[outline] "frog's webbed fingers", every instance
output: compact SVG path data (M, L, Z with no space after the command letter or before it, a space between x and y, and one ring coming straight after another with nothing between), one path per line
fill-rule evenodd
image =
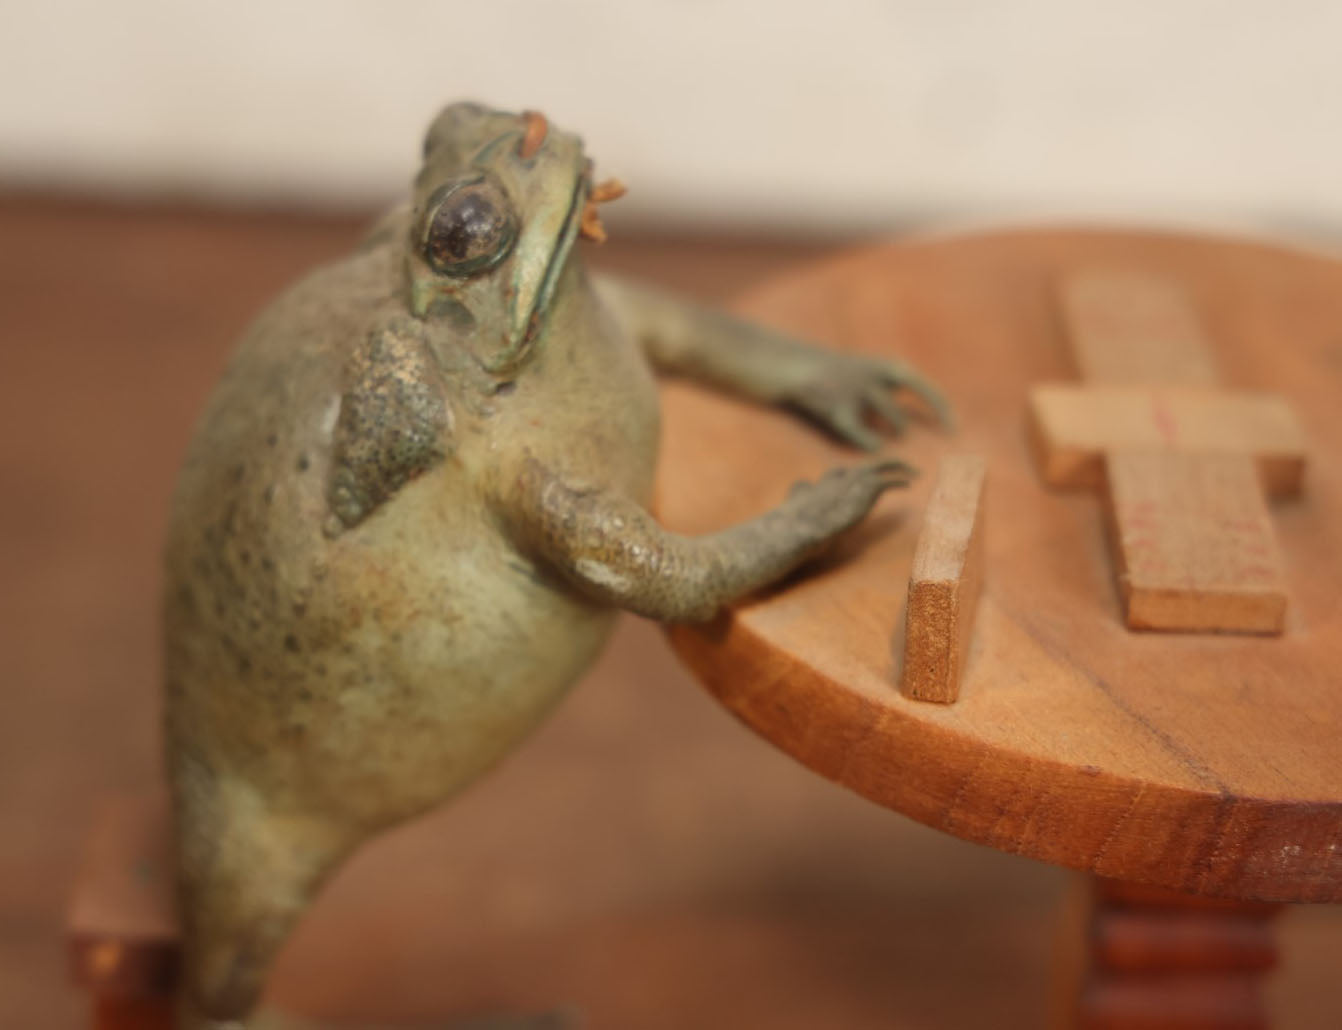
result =
M886 461L833 470L815 483L802 484L778 507L719 533L689 538L665 531L639 504L618 492L570 483L534 458L527 457L499 501L500 512L519 549L553 570L589 599L661 621L698 621L710 618L725 604L778 580L864 516L884 491L907 484L912 470L901 462Z
M879 450L882 443L880 435L865 423L863 411L854 399L831 399L822 404L817 404L809 399L803 399L794 403L794 407L850 445L869 451Z
M907 429L909 422L909 416L883 388L869 388L864 395L864 399L868 407L889 425L896 434L901 434Z
M899 359L885 359L883 379L888 386L907 389L925 403L932 411L941 425L949 431L955 429L955 418L952 406L939 387L910 364Z
M878 450L882 444L882 436L877 430L883 426L898 436L908 428L910 416L891 394L883 363L860 360L853 361L840 357L833 361L834 377L818 379L795 392L786 404L848 444L870 451Z

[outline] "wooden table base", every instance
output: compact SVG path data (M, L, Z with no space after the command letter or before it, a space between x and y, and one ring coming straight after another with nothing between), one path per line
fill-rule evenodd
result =
M1282 906L1204 898L1093 877L1089 885L1088 908L1082 951L1083 969L1069 1023L1081 1030L1259 1030L1270 1025L1260 989L1265 974L1276 965L1278 957L1272 921Z
M161 996L142 998L119 998L95 997L92 1002L91 1023L92 1030L174 1030L174 1009L170 998Z

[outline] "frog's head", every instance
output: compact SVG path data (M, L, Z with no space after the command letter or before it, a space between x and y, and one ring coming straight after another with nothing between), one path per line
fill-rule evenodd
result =
M469 103L456 103L441 111L426 134L423 165L414 184L414 208L407 261L410 309L417 318L446 321L470 333L477 358L490 373L506 377L521 366L541 330L563 268L578 233L601 237L593 202L608 198L610 188L594 189L580 137L552 128L539 113L512 114Z

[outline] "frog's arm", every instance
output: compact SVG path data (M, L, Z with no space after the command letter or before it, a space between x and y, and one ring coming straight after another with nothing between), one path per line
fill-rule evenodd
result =
M520 550L549 567L594 602L626 609L658 621L698 621L710 618L724 605L782 577L864 516L884 490L906 484L913 470L897 460L832 470L815 483L799 483L781 505L752 520L711 535L690 538L666 531L635 501L617 492L566 480L553 469L527 455L500 497L502 517Z
M897 433L907 425L909 415L893 400L890 390L903 387L916 394L948 428L952 421L950 406L938 388L914 369L898 360L873 358L824 349L710 308L700 307L653 288L619 279L599 276L593 281L600 297L624 329L642 344L657 369L690 377L760 403L793 408L849 442L870 450L879 446L880 438L866 423L869 414L889 424Z

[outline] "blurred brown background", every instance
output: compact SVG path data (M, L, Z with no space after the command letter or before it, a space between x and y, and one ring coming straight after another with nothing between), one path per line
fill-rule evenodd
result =
M281 2L227 7L141 0L117 6L66 0L0 5L0 648L0 1028L77 1028L86 1002L66 984L60 920L98 798L157 783L158 551L172 478L195 415L237 334L270 296L312 264L339 254L411 172L420 128L439 103L463 95L539 107L586 133L606 170L629 178L635 192L607 217L614 237L593 260L715 301L861 237L953 222L1071 216L1177 221L1333 240L1342 221L1342 162L1332 98L1342 95L1335 45L1342 9L1323 3L1170 4L1087 15L1060 1L941 5L809 4L563 2L540 6ZM340 876L287 952L274 986L279 999L315 1016L410 1017L572 1004L596 1027L1038 1027L1048 1018L1057 915L1069 875L937 835L822 782L737 726L678 668L655 628L631 619L558 716L508 764L449 809L376 843ZM1283 1028L1342 1026L1337 912L1294 910L1282 920L1284 965L1270 993Z

